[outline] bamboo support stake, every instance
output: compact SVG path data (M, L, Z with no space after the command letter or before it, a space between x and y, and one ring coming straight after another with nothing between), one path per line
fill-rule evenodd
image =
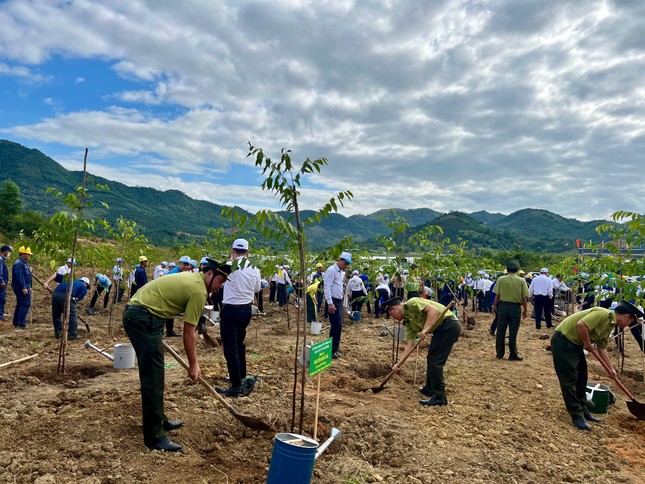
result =
M38 356L40 354L38 353L32 355L15 360L10 361L2 364L0 364L0 368L4 368L12 365L15 364L30 360Z
M320 388L321 386L321 378L322 372L318 372L317 385L316 397L315 408L314 423L313 436L313 440L316 440L317 436L317 429L319 409Z

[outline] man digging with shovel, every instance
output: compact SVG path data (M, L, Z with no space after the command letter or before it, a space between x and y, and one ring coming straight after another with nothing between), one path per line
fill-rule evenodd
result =
M166 275L151 282L139 289L124 310L123 319L124 328L131 341L137 356L141 388L144 443L149 449L173 452L181 450L181 446L171 441L164 432L175 430L182 426L181 420L169 421L164 412L163 396L164 388L164 358L162 341L166 320L184 312L183 344L189 364L188 375L195 382L201 374L196 354L196 327L209 294L218 291L226 280L232 267L208 258L207 265L203 268L203 272Z
M453 346L460 336L462 329L459 321L452 312L446 311L446 307L436 302L421 298L411 298L404 305L399 297L393 297L383 303L384 311L398 321L402 321L406 328L406 347L400 361L404 361L415 346L415 338L419 338L421 342L429 340L428 334L432 334L427 357L427 373L425 386L420 389L421 394L431 398L419 400L419 403L426 406L442 406L448 403L445 391L445 382L443 372L443 368L451 352ZM396 364L392 367L392 371L398 373L400 369Z
M597 307L578 312L564 319L557 327L551 339L551 348L555 370L558 378L565 405L575 427L580 430L589 431L593 429L587 422L600 422L600 419L594 418L586 407L586 392L588 372L586 359L583 349L593 354L605 368L611 378L616 381L616 374L607 351L610 334L614 327L625 328L644 316L643 312L631 303L627 301L621 301L614 311L605 308Z

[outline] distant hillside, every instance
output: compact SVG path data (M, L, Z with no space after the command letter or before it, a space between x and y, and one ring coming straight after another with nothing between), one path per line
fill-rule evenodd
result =
M495 250L510 249L556 252L571 250L575 239L600 241L594 229L602 221L584 222L565 218L544 210L524 209L508 215L480 211L469 214L458 212L441 213L428 208L395 209L397 215L407 220L411 227L406 233L406 238L428 224L439 224L450 241L464 240L472 247L483 247ZM111 209L105 210L96 202L89 216L103 217L114 223L120 216L137 222L141 230L151 242L161 245L171 245L178 242L185 243L206 236L209 228L231 228L229 222L221 214L222 206L208 202L195 200L176 190L162 191L150 188L131 187L93 175L95 182L109 185L110 192L93 192L94 202L105 201ZM10 178L19 185L25 204L25 209L39 211L48 216L64 208L57 199L44 193L48 187L54 187L67 194L81 184L82 172L69 171L41 152L7 140L0 140L0 182ZM387 234L389 230L383 220L393 220L392 210L379 210L371 214L347 216L332 214L321 223L307 228L309 247L313 250L324 249L337 243L341 238L351 235L356 245L379 250L377 236ZM302 219L306 219L314 212L302 211ZM406 245L408 240L401 240L401 244Z

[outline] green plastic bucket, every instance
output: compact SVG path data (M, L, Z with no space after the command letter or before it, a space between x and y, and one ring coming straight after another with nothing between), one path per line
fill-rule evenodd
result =
M607 414L612 392L608 386L601 384L589 382L586 389L588 404L588 408L592 413L601 414Z

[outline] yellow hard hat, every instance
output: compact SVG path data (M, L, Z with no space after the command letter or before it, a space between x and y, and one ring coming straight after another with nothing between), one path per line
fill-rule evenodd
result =
M18 252L22 254L22 253L30 255L32 255L32 251L31 251L30 247L25 248L24 246L21 246Z
M148 257L141 255L143 256L140 256L138 260L141 262L149 260L146 258Z
M323 267L323 264L319 262L319 263L316 264L316 266L317 268L322 267Z

